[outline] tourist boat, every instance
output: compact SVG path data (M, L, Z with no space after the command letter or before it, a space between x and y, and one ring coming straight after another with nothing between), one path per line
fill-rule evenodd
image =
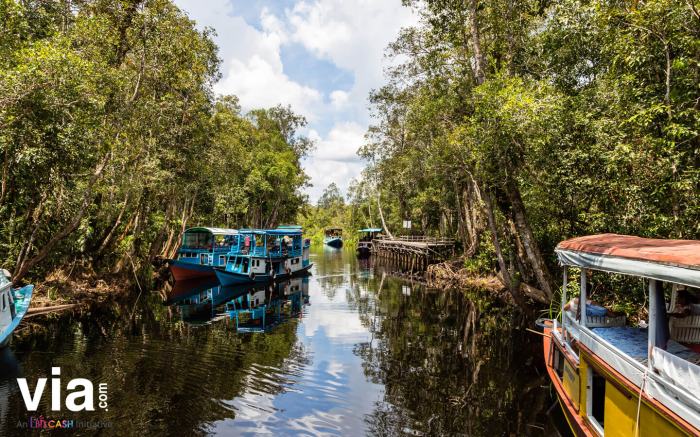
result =
M342 228L329 228L325 230L324 244L336 248L341 248L343 245L342 232Z
M700 340L700 311L697 305L686 305L685 317L668 317L682 293L687 304L700 285L700 241L648 239L614 234L604 234L575 238L561 242L555 250L560 263L564 267L562 308L560 317L547 323L544 329L544 354L547 370L569 424L576 435L592 436L615 435L665 436L700 435L700 355L697 351ZM588 300L589 270L643 278L647 295L649 321L637 327L626 326L625 316L593 315ZM580 269L581 293L577 314L565 309L569 267ZM665 292L671 295L671 304L666 308Z
M0 270L0 348L6 347L9 343L13 333L29 309L33 293L34 285L28 285L21 288L17 288L13 289L10 279L10 274L5 270Z
M382 230L381 228L367 228L358 230L361 236L357 244L357 248L356 249L358 257L366 257L370 255L373 249L373 241Z
M221 285L231 285L239 283L265 282L301 274L310 270L311 266L309 254L310 243L308 239L304 239L301 227L297 226L283 226L276 229L264 230L239 230L239 236L243 242L241 248L229 254L225 266L216 266L215 273Z
M215 277L214 267L226 265L227 255L240 249L241 242L237 230L208 227L194 227L186 230L183 235L182 242L175 259L168 260L170 272L175 280L179 281L202 277Z

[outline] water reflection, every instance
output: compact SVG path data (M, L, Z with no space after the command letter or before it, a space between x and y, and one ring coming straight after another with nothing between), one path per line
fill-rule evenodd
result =
M177 282L166 294L166 305L173 306L181 321L192 325L209 323L227 317L234 321L238 332L263 332L270 329L289 318L301 317L303 305L309 304L309 277L296 277L270 284L242 284L230 286L221 286L215 280L199 279Z
M540 429L551 400L535 367L541 353L540 339L519 329L519 314L479 294L426 289L422 286L391 277L371 260L356 260L351 250L313 252L314 276L269 287L222 287L206 282L179 284L133 304L134 299L52 319L45 330L17 339L14 346L15 363L31 381L49 374L51 366L60 366L65 379L82 377L109 384L109 411L70 414L68 418L113 421L113 434L250 434L296 435L300 433L348 435L445 434L492 435L515 434L550 434ZM0 435L14 434L16 421L29 417L14 381L17 372L0 366ZM38 414L50 415L50 396L43 396Z

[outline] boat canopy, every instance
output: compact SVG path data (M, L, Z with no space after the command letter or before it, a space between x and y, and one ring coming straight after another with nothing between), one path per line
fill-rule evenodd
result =
M555 250L561 265L565 265L641 277L695 287L700 287L700 241L692 240L652 239L616 234L600 234L569 239L559 243Z
M358 230L358 232L367 233L374 233L381 232L382 230L382 228L364 228L366 229L362 229Z
M186 230L185 233L200 232L207 232L213 235L236 235L240 231L233 229L222 228L208 227L194 227Z
M301 227L281 227L274 229L242 229L239 231L241 234L245 234L250 235L250 234L261 235L285 236L289 236L302 235L303 233Z
M302 231L302 226L300 225L281 225L276 228L279 230L295 230Z
M290 228L281 228L273 229L265 231L268 235L285 236L302 235L302 231L301 228L294 228L288 227Z

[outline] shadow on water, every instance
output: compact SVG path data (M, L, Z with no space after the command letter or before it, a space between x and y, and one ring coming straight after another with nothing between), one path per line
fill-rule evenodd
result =
M35 416L112 422L108 434L235 434L273 433L277 435L307 433L395 435L399 434L462 435L553 435L548 409L553 402L542 367L540 338L522 330L520 316L513 308L495 303L479 291L430 290L418 284L394 278L370 259L356 260L351 250L317 250L312 253L313 276L270 286L224 287L205 281L174 284L144 298L137 307L115 304L45 320L45 330L18 339L0 355L0 435L13 435L18 423ZM51 411L50 395L45 394L36 413L27 412L14 379L23 374L33 388L37 377L50 377L51 366L60 366L64 385L72 378L88 378L95 384L106 382L109 390L109 409L90 412ZM82 434L97 432L86 428Z

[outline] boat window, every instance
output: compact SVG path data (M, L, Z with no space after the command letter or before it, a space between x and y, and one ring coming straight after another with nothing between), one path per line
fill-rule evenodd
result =
M238 246L238 242L239 236L237 235L226 235L223 242L223 246L228 247L234 246Z
M247 258L245 258L244 260L243 258L242 268L242 272L246 273L249 269L249 262Z
M588 410L589 418L596 422L595 424L599 426L601 433L604 428L604 417L605 395L606 382L605 378L594 370L593 368L589 367L588 370L589 379L588 398Z
M224 265L225 263L226 256L224 255L220 255L219 258L219 263L220 265Z
M558 376L560 380L563 380L564 368L564 358L561 351L557 348L555 348L554 363L554 367Z
M191 249L211 249L213 241L211 233L206 232L190 232L184 234L183 241L183 247Z

